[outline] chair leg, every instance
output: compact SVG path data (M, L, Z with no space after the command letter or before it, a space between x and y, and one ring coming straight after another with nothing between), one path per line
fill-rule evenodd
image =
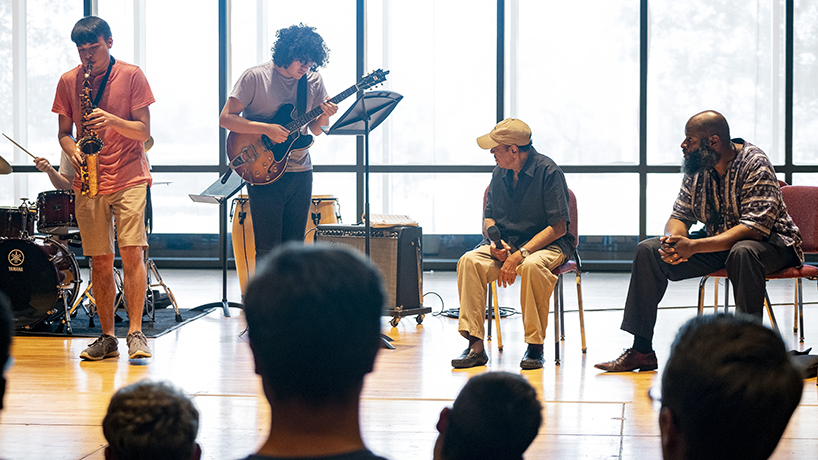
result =
M719 308L718 296L719 290L719 281L717 277L714 277L714 313L717 313Z
M729 310L729 299L730 283L729 278L724 278L724 287L725 285L724 294L724 312L725 314L729 313L728 308Z
M804 332L805 334L804 325L803 300L802 278L797 278L798 296L798 313L800 324L800 343L804 343Z
M559 275L557 283L559 287L559 298L560 308L559 312L560 316L560 340L563 341L565 340L565 330L564 311L564 307L565 303L564 300L564 296L563 275Z
M698 301L698 316L702 316L703 312L704 303L705 285L708 279L708 276L703 276L700 280L699 284Z
M502 336L501 331L500 320L501 318L499 308L499 304L497 296L497 287L496 280L493 284L492 292L494 313L497 333L498 343L498 350L501 351L503 350Z
M558 292L556 292L557 287L555 285L555 291L552 295L554 299L554 316L555 356L555 364L558 365L560 364L560 338L559 334L560 328L560 317L559 310L560 312L559 297Z
M581 277L580 270L576 270L576 279L577 293L579 316L581 334L582 352L584 355L587 351L586 342L585 332L584 317L584 313L582 297L581 282Z
M765 290L765 304L772 327L775 332L780 335L780 331L773 311L772 306L768 293Z
M492 302L494 291L494 281L488 284L487 306L486 313L487 324L486 331L486 340L490 342L492 339L492 334L491 330L492 322Z
M794 313L793 332L796 333L798 332L799 306L800 279L798 278L795 283L794 292L793 307Z

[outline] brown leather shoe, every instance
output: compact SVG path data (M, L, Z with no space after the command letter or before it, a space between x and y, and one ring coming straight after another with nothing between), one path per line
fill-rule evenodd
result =
M619 358L613 361L596 364L594 367L609 372L629 372L637 369L640 371L649 371L658 369L658 364L655 352L652 351L647 354L640 353L632 348L629 348L622 353Z

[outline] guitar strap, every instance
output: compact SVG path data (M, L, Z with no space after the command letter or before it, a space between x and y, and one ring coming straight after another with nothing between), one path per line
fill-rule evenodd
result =
M305 73L300 79L298 83L297 90L296 112L298 117L306 113L307 96L307 76Z

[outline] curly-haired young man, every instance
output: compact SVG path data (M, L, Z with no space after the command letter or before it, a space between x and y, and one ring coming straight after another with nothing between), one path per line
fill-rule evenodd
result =
M248 69L239 78L221 113L219 125L235 133L265 135L277 145L287 141L290 132L280 124L270 122L284 103L293 104L302 115L318 107L324 112L301 129L304 134L321 135L321 126L329 125L329 117L337 112L337 105L329 101L322 78L317 69L327 64L329 51L321 36L311 27L300 24L276 31L277 38L272 48L272 61ZM248 192L253 220L257 261L276 246L288 241L303 241L312 191L312 166L308 149L290 151L285 171L278 180L267 184L250 185ZM303 113L298 108L299 81L306 89L306 102Z

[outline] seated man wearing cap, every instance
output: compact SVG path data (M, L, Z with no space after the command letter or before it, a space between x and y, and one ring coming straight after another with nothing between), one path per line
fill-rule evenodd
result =
M532 147L530 127L518 119L506 119L496 125L490 133L477 139L478 146L493 153L497 164L488 191L484 217L484 234L494 225L499 232L501 247L485 238L476 249L465 254L458 262L457 274L460 303L459 331L470 343L460 357L452 360L453 368L468 368L486 364L488 360L483 341L487 290L487 284L495 280L503 287L513 284L518 274L521 278L521 305L527 349L520 364L522 369L537 369L543 366L543 346L549 310L549 300L558 278L550 271L564 262L573 249L574 236L567 232L569 218L568 190L563 173L555 162Z

